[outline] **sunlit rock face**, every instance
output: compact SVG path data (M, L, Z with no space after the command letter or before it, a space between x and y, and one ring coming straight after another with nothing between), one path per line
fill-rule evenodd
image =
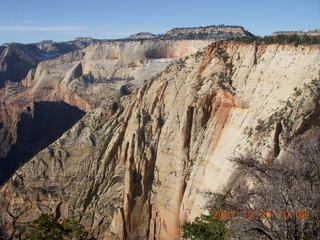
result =
M130 94L123 94L117 102L90 110L78 123L47 148L41 151L31 160L20 168L1 189L1 195L13 199L10 206L13 210L27 205L31 207L20 219L21 223L34 218L42 211L51 212L59 218L72 216L78 218L90 233L102 239L180 239L182 223L187 219L192 219L205 211L204 206L208 200L203 193L207 191L223 191L233 180L235 172L231 157L249 152L266 156L270 154L278 156L293 136L305 135L318 137L319 103L318 89L320 50L319 46L260 45L232 43L214 43L203 50L171 64L155 77ZM114 76L125 76L135 58L126 58L128 44L113 43L93 45L80 54L79 60L74 61L60 77L59 88L52 85L61 96L68 92L69 83L90 72L97 79L109 79L107 60L113 66L123 66ZM159 57L168 57L166 51L162 50L147 58L140 49L135 52L135 44L131 53L141 57L141 62L135 62L134 70ZM30 77L29 82L31 91L38 92L39 86L36 77ZM90 94L84 95L88 97L87 104L91 106ZM41 72L38 68L34 76L41 76ZM4 217L10 226L10 215ZM136 43L138 48L143 49L143 43Z
M245 33L236 33L220 27L220 31L215 31L219 28L207 27L189 29L187 35L182 32L177 33L177 29L165 34L157 35L146 33L135 34L126 39L114 40L97 40L90 38L77 38L72 41L59 43L48 40L33 44L10 43L0 46L0 95L1 99L0 128L0 175L6 171L4 165L5 159L18 138L17 128L19 120L25 109L32 107L34 102L52 102L63 101L71 106L77 107L81 110L86 112L99 106L104 107L118 101L121 96L131 94L147 81L161 72L171 63L178 59L194 53L216 40L234 37ZM16 160L10 162L14 169L24 162L17 154ZM212 33L212 29L215 29L213 35L207 36L204 41L200 32ZM48 145L44 144L41 148L35 147L40 150ZM29 156L33 158L34 154Z
M60 132L60 129L55 129L57 138L52 138L47 130L43 130L43 140L22 151L17 145L18 140L26 136L19 136L25 131L19 131L18 126L24 113L29 112L25 109L33 109L34 102L44 102L53 103L62 101L83 111L88 111L99 106L106 106L118 101L120 96L130 94L136 91L139 86L164 70L167 65L179 59L195 52L208 45L210 41L195 40L175 41L157 41L153 40L141 41L120 40L118 41L103 41L93 44L82 50L77 48L70 52L54 59L40 62L35 69L31 69L21 83L7 82L6 86L0 89L1 108L0 115L0 168L1 182L5 181L15 169L58 138L61 134L73 126L67 124L68 128L61 128L65 131ZM39 44L41 51L48 52L58 51L57 46L62 46L46 41ZM69 113L65 112L65 116L61 121L69 122ZM50 108L41 108L42 115L46 115ZM31 44L28 51L34 53L35 49L39 49ZM90 41L85 39L78 39L77 42ZM25 50L26 45L17 45ZM10 44L7 48L13 48ZM70 121L74 123L72 116ZM21 63L17 62L20 67ZM36 120L33 125L37 124Z

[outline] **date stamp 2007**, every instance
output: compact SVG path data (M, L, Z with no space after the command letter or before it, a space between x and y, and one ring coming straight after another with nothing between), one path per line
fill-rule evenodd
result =
M286 220L291 218L300 219L306 219L310 216L308 216L308 211L306 210L297 210L293 212L291 211L285 210L281 210L277 212L277 213L270 210L252 211L244 210L244 211L222 210L218 210L216 211L212 211L212 219L230 219L238 217L240 217L248 219L253 219L257 218L264 219L272 219L272 218L277 216L282 219Z

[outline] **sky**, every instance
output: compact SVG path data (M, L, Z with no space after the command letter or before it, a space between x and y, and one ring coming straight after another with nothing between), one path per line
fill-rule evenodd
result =
M175 27L191 27L223 24L228 25L241 25L247 30L257 35L268 35L275 31L320 29L320 0L217 0L136 0L132 1L124 0L9 0L0 0L0 44L11 42L20 42L24 43L37 42L44 40L64 41L87 36L100 39L109 39L126 37L134 33L141 32L163 33L168 30Z

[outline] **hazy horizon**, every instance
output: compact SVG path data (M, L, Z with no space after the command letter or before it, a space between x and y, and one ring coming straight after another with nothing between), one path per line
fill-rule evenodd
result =
M47 0L43 1L37 0L30 2L24 2L20 0L0 3L3 12L0 16L0 44L11 42L29 43L38 42L43 40L66 41L79 37L90 37L98 39L114 39L123 38L138 32L150 32L156 34L160 34L170 29L178 27L193 27L224 24L225 25L239 25L256 35L264 36L276 31L287 31L312 30L320 28L320 1L316 0L302 1L277 1L273 0L256 2L252 0L240 1L231 0L227 2L201 0L197 1L171 1L151 2L143 0L133 2L127 1L109 1L97 0L91 3L83 0L70 0L66 2L59 0L54 2Z

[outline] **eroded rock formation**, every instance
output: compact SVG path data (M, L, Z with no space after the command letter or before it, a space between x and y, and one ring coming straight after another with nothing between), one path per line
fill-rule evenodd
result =
M17 142L19 137L24 139L28 136L19 136L18 127L22 117L27 108L33 109L34 102L53 102L63 101L71 106L77 107L83 111L88 111L93 108L110 104L116 101L122 95L132 93L147 80L164 70L167 65L179 58L184 57L197 51L210 43L209 41L156 41L152 40L142 41L122 41L104 41L93 44L82 50L76 50L54 59L40 62L36 69L31 69L25 79L18 84L8 82L4 88L0 89L1 108L0 117L1 126L0 131L0 172L3 176L1 182L7 178L13 170L8 172L7 165L11 165L10 169L14 169L30 158L36 153L41 150L54 140L48 132L47 140L43 138L43 142L38 146L27 151L31 154L23 154L15 147L11 149ZM72 117L67 115L63 120L74 122ZM57 137L63 133L57 128ZM48 111L49 109L43 108L39 111Z
M320 46L261 45L232 43L214 43L203 50L172 64L150 81L142 85L136 93L122 96L119 102L108 107L102 106L90 111L75 126L47 148L38 153L34 158L19 169L14 175L0 190L3 197L11 200L9 205L11 209L28 208L18 221L22 223L37 216L41 212L51 212L58 218L71 216L79 219L93 235L102 239L181 239L181 224L187 219L191 219L203 212L207 199L203 193L207 191L221 191L231 185L235 172L229 157L248 152L259 153L263 156L270 154L278 155L293 136L304 134L316 137L319 131L319 96ZM94 54L83 58L81 67L75 66L70 74L75 77L99 67L99 59L94 65L89 64L85 59L98 57ZM119 55L114 54L114 59L123 64L133 63L130 58L119 59ZM91 49L102 48L106 50L97 53L107 51L108 47L92 45ZM10 225L10 215L5 215L6 222ZM109 77L107 71L100 76Z

